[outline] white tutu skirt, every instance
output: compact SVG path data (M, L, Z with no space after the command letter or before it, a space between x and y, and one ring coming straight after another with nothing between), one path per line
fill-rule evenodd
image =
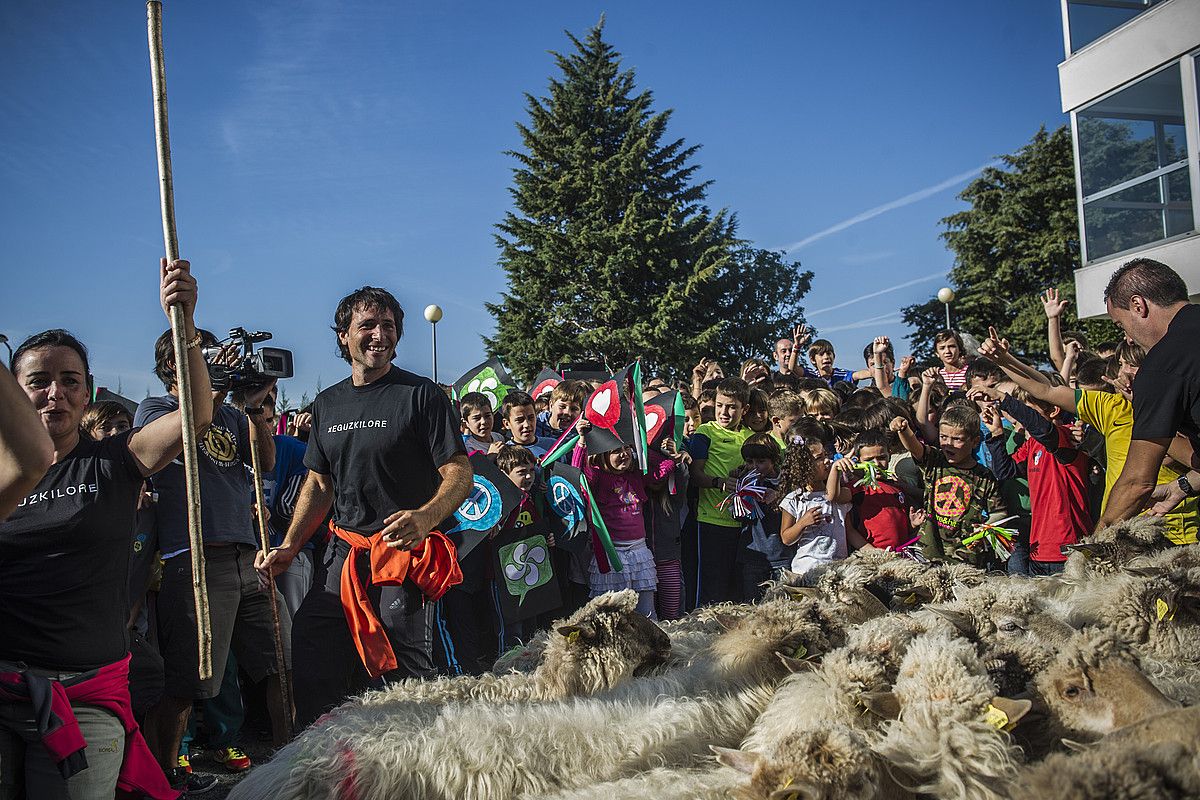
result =
M621 571L611 570L607 573L600 573L595 557L591 559L589 567L589 579L590 593L593 597L612 591L617 591L628 588L637 591L654 591L657 586L657 572L653 556L644 539L629 543L614 542L623 567Z

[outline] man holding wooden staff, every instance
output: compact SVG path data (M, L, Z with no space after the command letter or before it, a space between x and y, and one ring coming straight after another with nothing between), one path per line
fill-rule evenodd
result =
M312 405L313 422L304 462L309 471L283 544L256 562L267 580L282 572L333 510L330 542L311 589L294 618L293 643L297 731L377 678L432 677L432 603L461 578L453 544L435 529L465 500L472 486L472 472L449 400L436 383L392 365L403 324L403 311L393 296L383 289L364 287L342 299L335 312L334 325L341 354L352 366L352 376L320 393Z
M213 699L220 691L230 650L254 681L269 679L267 695L276 745L287 742L287 715L280 698L269 597L259 589L253 562L259 547L252 516L252 487L246 471L251 462L249 437L256 437L264 470L273 468L275 451L271 427L262 414L261 404L276 382L272 380L246 391L246 415L225 403L226 392L211 393L212 423L198 444L206 582L212 626L212 677L203 681L198 676L197 619L193 601L184 469L179 459L153 478L153 486L158 495L158 533L164 562L162 585L158 599L159 636L165 670L164 697L149 713L145 724L148 743L174 784L188 780L177 758L194 700ZM178 407L178 392L170 330L161 335L155 347L155 370L169 394L148 398L139 405L134 426L146 424ZM249 768L249 759L231 742L222 742L215 757L233 771ZM218 343L211 333L199 329L200 347L208 348ZM283 624L285 646L290 630Z

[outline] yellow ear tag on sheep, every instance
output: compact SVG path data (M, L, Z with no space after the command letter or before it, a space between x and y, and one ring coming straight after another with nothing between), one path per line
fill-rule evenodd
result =
M986 708L984 719L986 723L1000 730L1009 730L1016 725L1010 723L1008 715L1004 711L989 703Z
M800 659L804 658L807 654L807 648L803 644L799 644L791 654L791 658Z
M578 641L580 637L580 633L579 630L572 630L566 637L567 642L572 644Z
M1160 598L1156 600L1156 614L1159 621L1165 620L1169 621L1173 621L1175 613L1170 607L1168 603Z
M916 593L911 593L902 601L906 605L914 605L917 601L917 597Z

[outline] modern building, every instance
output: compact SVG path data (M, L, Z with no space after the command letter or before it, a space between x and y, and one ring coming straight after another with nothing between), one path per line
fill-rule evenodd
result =
M1074 275L1080 317L1104 315L1103 291L1113 271L1132 257L1149 257L1170 265L1183 276L1194 299L1200 294L1200 94L1200 0L1061 0L1066 59L1058 66L1063 111L1070 114L1074 145L1082 263Z

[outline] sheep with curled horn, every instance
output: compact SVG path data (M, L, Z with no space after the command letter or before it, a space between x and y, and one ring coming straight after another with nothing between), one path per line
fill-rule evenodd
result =
M690 665L630 681L594 697L529 704L464 703L447 705L431 723L417 728L391 724L380 705L378 718L344 717L327 724L321 740L309 739L290 762L291 769L254 795L231 795L303 800L328 797L352 785L359 800L453 798L498 800L582 787L627 777L661 766L684 768L701 765L709 756L708 746L736 746L765 706L787 669L778 654L814 656L828 650L828 642L801 602L763 603L724 632Z

